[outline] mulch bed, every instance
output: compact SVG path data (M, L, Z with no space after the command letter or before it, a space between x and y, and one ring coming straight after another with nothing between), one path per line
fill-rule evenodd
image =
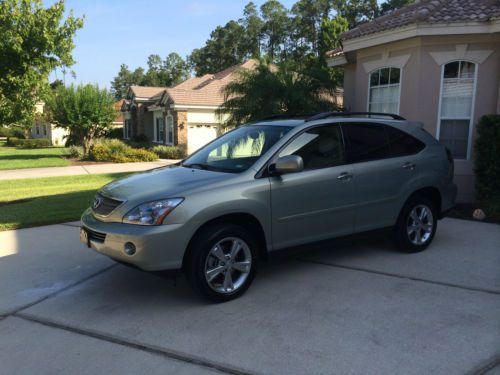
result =
M446 216L449 217L458 219L469 220L479 222L485 222L497 224L500 224L500 217L488 217L483 220L479 220L473 219L473 211L478 208L483 208L479 204L475 203L457 203L453 209L448 212Z

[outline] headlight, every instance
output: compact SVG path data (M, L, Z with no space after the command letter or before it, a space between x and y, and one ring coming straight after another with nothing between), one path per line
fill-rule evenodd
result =
M171 198L173 199L168 199L150 202L139 205L127 213L123 218L124 223L143 225L160 225L168 214L183 201L183 198Z

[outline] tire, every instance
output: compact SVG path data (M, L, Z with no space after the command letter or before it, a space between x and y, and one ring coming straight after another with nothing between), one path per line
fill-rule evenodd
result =
M259 254L257 242L249 232L239 225L227 224L217 224L205 228L193 238L188 250L185 266L185 273L188 281L194 290L204 297L213 302L225 302L240 297L248 288L256 275ZM232 249L235 255L231 257Z
M424 250L429 246L433 239L437 228L438 213L435 204L427 198L418 194L409 198L403 207L399 215L394 231L395 243L401 251L408 253L416 253Z

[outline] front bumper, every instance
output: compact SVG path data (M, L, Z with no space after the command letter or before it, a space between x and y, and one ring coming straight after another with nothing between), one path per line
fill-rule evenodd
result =
M145 226L111 222L105 222L97 220L88 208L81 217L82 225L80 233L80 241L94 250L118 261L128 263L147 271L174 270L181 268L185 250L191 237L184 224L173 224L154 226ZM132 255L127 255L124 250L126 242L133 243L137 251Z

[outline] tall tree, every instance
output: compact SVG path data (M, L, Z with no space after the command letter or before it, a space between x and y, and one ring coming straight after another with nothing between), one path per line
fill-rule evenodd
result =
M314 53L319 56L319 41L321 29L321 23L323 19L329 19L330 13L332 9L331 1L325 0L298 0L293 6L291 11L294 16L293 23L294 38L297 46L301 46L305 51Z
M0 5L0 124L6 125L13 124L21 125L26 129L32 126L35 112L35 105L49 90L48 75L58 67L66 67L74 64L72 53L74 46L73 39L77 30L83 27L83 19L75 17L71 10L65 18L65 0L60 0L44 9L42 0L1 0Z
M165 86L172 86L177 84L189 78L189 69L187 64L178 53L172 52L166 58L163 63L163 68L167 73L167 78L165 82Z
M326 18L322 19L321 24L319 40L319 45L320 57L324 58L327 51L333 50L340 47L340 37L342 33L348 31L348 20L338 14L337 16L331 19Z
M308 114L322 111L335 110L336 106L331 99L335 89L330 82L322 80L305 72L296 72L291 64L285 63L279 64L278 68L262 61L254 71L244 70L239 72L240 76L238 80L233 81L226 85L223 90L225 99L224 103L216 112L221 116L228 113L229 117L224 125L229 126L237 126L243 123L260 119L269 116L279 114Z
M378 5L377 0L334 0L333 6L337 13L343 17L348 20L349 29L354 28L360 24L371 20L377 16L378 12Z
M111 91L117 100L118 99L125 98L129 86L140 82L134 82L132 73L126 64L123 64L120 66L120 70L118 74L111 83ZM142 76L140 79L142 80Z
M260 58L261 52L261 44L263 23L256 6L252 1L245 6L243 13L243 18L238 21L244 30L242 37L243 39L241 43L242 49L247 57L256 58Z
M269 0L260 7L263 22L262 33L266 51L271 61L276 61L282 54L285 51L290 29L290 19L288 15L288 10L277 0Z
M72 138L78 141L83 148L84 156L88 155L89 150L96 138L106 134L116 116L116 112L114 108L114 97L105 89L101 89L96 85L91 84L75 86L73 84L67 87L65 86L59 86L47 102L47 117L58 126L69 130Z
M234 65L241 63L245 59L246 55L243 45L244 28L236 22L231 19L224 27L219 26L212 32L204 47L194 50L190 56L189 61L191 66L198 76L208 73L215 73Z
M415 0L388 0L386 1L380 5L379 11L379 15L384 15L389 13L395 10L403 7L407 5L411 4L415 2Z

